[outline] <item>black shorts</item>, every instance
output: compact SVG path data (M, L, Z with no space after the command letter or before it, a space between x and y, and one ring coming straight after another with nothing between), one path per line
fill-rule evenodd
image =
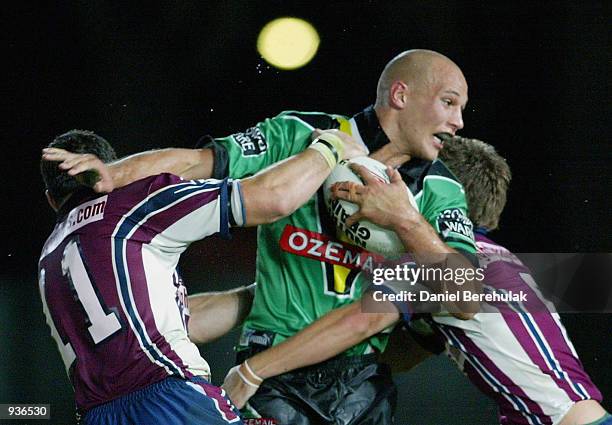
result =
M383 425L392 424L397 401L397 390L393 382L389 366L376 362L376 354L361 356L339 356L319 364L287 373L265 380L256 393L249 401L249 406L262 418L274 419L278 425ZM248 423L249 412L245 411L245 423Z

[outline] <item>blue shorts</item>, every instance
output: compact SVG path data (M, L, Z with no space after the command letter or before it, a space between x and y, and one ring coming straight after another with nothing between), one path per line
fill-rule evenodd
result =
M85 414L83 423L89 425L150 425L159 424L168 425L201 424L210 425L243 424L238 411L225 396L225 392L221 388L214 386L204 379L199 377L195 377L188 380L171 377L91 409Z

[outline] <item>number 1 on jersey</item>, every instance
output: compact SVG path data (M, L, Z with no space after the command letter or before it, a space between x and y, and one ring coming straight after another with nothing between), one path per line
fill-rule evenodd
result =
M77 242L73 239L67 245L64 251L62 261L62 272L68 279L71 285L76 292L90 323L88 330L93 340L94 344L97 344L120 330L122 327L115 312L106 312L102 304L102 300L96 292L85 265Z

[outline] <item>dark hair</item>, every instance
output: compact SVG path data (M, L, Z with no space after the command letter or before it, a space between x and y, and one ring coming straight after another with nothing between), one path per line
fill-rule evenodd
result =
M53 142L48 145L48 147L60 148L75 153L89 153L95 155L104 162L110 162L116 159L115 151L107 141L93 132L84 130L71 130L56 137ZM41 160L40 167L43 180L49 193L54 200L60 202L67 196L81 186L74 177L70 176L64 171L59 168L59 162Z
M456 137L445 143L440 153L440 158L457 177L463 185L466 192L469 217L476 227L485 227L492 230L498 227L500 216L506 203L506 196L511 178L511 172L506 160L497 153L493 146L479 140L460 137Z

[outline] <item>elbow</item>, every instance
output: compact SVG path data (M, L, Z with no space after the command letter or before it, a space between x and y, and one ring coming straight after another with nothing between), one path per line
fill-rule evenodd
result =
M190 322L189 320L188 325L187 333L190 340L192 342L195 344L202 344L210 342L204 333L200 333L200 329L196 326L194 324L193 326L191 320Z
M343 326L348 334L353 334L356 340L361 341L381 331L385 328L382 318L383 314L381 313L364 313L360 311L356 311L344 318L343 322Z

